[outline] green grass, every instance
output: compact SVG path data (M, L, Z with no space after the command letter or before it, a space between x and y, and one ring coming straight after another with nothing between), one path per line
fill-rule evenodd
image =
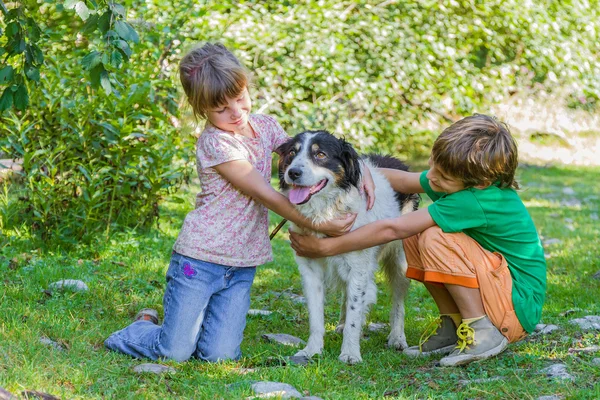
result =
M337 360L343 338L333 331L338 314L337 295L330 294L326 310L327 329L324 354L307 366L277 366L273 359L295 354L295 348L264 342L262 333L287 333L306 339L308 335L307 309L274 292L288 291L302 295L300 279L284 230L273 239L274 261L259 268L252 294L252 308L273 310L272 316L248 316L242 361L212 364L193 361L184 363L164 362L178 370L174 375L135 374L131 368L145 362L104 350L102 342L110 333L127 325L140 307L154 307L162 311L164 276L173 244L186 212L191 209L195 187L188 188L182 195L191 200L183 204L167 200L163 205L159 229L114 234L107 240L100 237L95 245L66 253L36 249L26 235L27 230L5 229L0 240L0 273L3 281L0 292L0 385L16 395L26 389L47 392L64 399L127 398L243 399L252 395L250 382L264 380L287 382L302 392L326 399L358 399L385 398L497 398L530 399L553 394L575 399L600 399L600 367L590 364L599 354L572 353L569 349L599 344L600 332L581 332L568 320L587 315L600 315L600 280L591 278L600 268L598 244L600 204L600 169L563 167L544 168L523 166L518 173L524 188L521 195L532 215L543 238L557 238L563 242L548 247L548 291L542 322L560 325L561 329L547 336L535 336L513 345L499 357L459 368L436 367L437 358L411 359L385 347L387 332L371 333L362 342L363 364L348 367ZM435 305L419 284L412 284L407 301L406 333L410 344L416 343L422 331L435 313ZM379 297L368 318L369 322L387 322L390 298L379 276ZM44 293L49 284L60 279L82 279L91 289L84 293L62 292ZM548 380L539 370L556 362L564 362L575 383ZM60 351L39 343L42 335L60 343L66 350ZM494 377L502 379L462 386L458 381ZM279 217L271 217L271 229L279 221ZM566 187L573 189L574 195L563 192ZM253 368L246 375L241 368Z

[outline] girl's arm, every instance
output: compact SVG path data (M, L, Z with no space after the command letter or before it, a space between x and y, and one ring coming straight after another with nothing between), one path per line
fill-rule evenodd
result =
M390 183L393 189L396 191L404 193L423 193L424 191L420 183L420 177L421 173L409 172L400 170L384 168L378 168L377 170L383 174Z
M300 235L290 231L291 246L296 252L298 256L310 258L317 258L335 255L363 249L387 243L395 240L407 238L423 231L436 224L431 217L427 208L408 213L396 218L380 220L361 227L347 234L338 237L320 239L310 235Z
M344 219L329 221L322 224L315 224L309 219L300 214L287 198L272 188L270 184L266 182L263 176L246 160L235 160L214 166L213 168L239 190L258 201L269 209L281 216L304 228L321 232L329 236L336 236L341 235L349 231L353 224L357 214L352 214Z

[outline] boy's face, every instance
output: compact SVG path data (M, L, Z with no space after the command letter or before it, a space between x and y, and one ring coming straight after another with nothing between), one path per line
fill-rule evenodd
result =
M251 109L251 100L247 89L246 87L240 95L234 98L227 98L226 104L224 104L217 108L208 110L207 114L207 118L213 125L222 130L231 132L240 133L244 132L247 128L248 124L248 119Z
M430 183L431 189L437 192L441 192L451 194L465 189L464 183L458 179L453 177L449 175L434 164L430 157L428 163L430 168L426 176Z

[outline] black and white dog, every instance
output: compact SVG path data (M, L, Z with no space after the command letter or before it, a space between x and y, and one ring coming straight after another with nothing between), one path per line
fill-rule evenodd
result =
M348 213L358 213L353 229L377 220L396 217L403 213L416 210L419 198L417 194L406 194L395 192L377 167L407 170L407 166L397 159L388 156L370 155L360 158L351 145L343 139L338 139L326 131L305 131L280 147L279 176L281 189L302 214L317 223L339 218ZM363 250L320 259L310 259L296 256L301 276L309 313L310 335L306 347L295 355L309 357L322 352L325 329L324 320L324 297L325 285L343 289L344 297L337 332L343 331L343 342L339 360L352 364L361 362L360 342L363 325L370 306L376 301L377 289L374 280L374 275L381 261L391 287L393 301L390 317L391 331L388 337L388 346L401 350L407 347L404 329L404 299L410 283L405 276L406 261L401 240ZM369 168L376 186L374 206L369 212L366 208L366 198L359 192L362 165L359 160L363 161ZM292 231L302 232L302 228L292 225Z

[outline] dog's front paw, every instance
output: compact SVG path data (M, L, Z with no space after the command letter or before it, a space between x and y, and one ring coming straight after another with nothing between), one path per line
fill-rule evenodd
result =
M306 348L302 350L301 350L296 353L295 353L294 357L304 357L309 359L313 357L316 354L320 354L320 352L318 351L311 351L310 349Z
M354 354L342 353L338 358L340 361L350 365L353 365L362 362L362 357L358 354Z
M405 336L391 336L391 334L388 338L387 347L398 350L402 350L409 347L408 346Z
M335 332L339 334L342 334L345 326L345 323L341 323L337 325L335 329Z

